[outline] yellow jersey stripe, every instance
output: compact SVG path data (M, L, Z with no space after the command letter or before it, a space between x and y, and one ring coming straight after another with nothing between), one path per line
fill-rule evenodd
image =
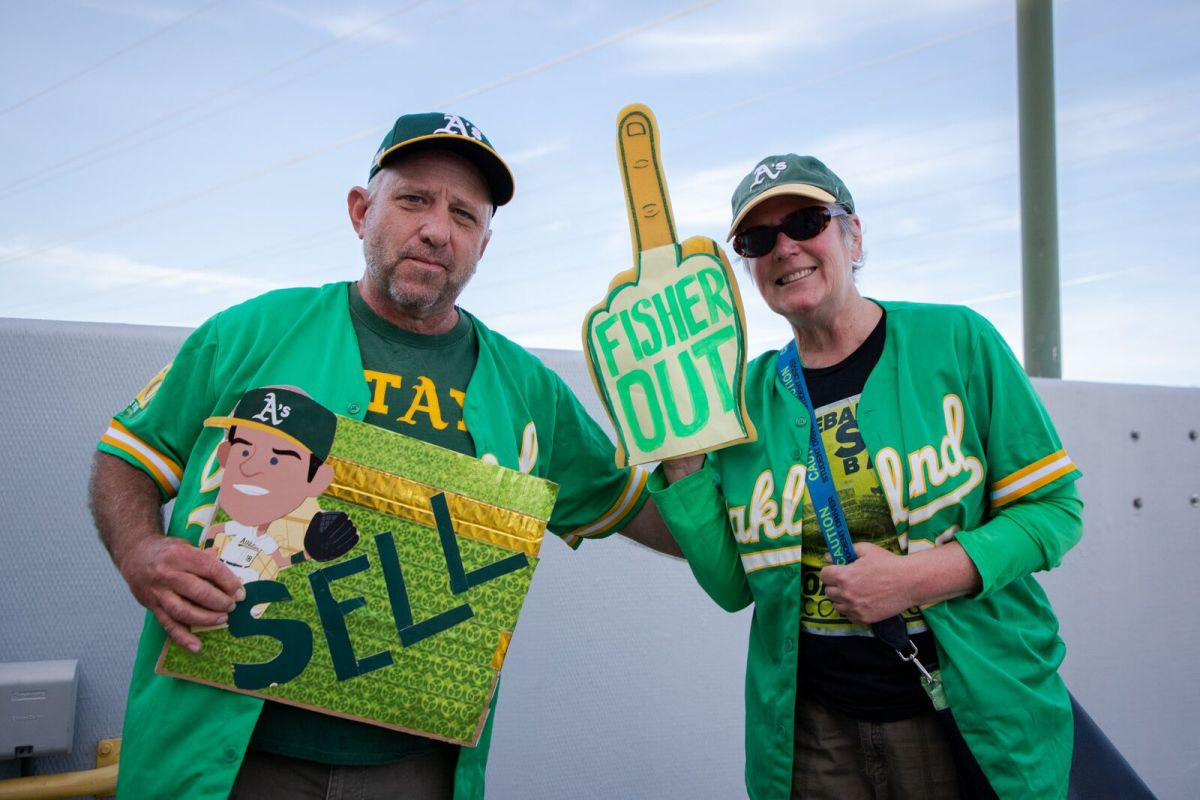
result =
M802 547L798 545L789 547L743 554L740 556L744 572L749 573L761 569L799 563L802 556Z
M1075 465L1064 451L1059 451L1009 476L993 485L990 496L992 507L998 507L1014 501L1074 471Z
M150 473L167 495L174 496L178 491L182 475L182 468L174 461L148 445L129 431L129 430L114 418L100 441L130 455Z
M1050 454L1003 478L993 483L990 488L993 493L1001 490L1009 485L1018 481L1030 474L1038 471L1051 464L1067 458L1065 450L1060 450Z
M642 466L635 466L631 471L625 487L618 499L599 519L589 525L583 526L561 536L568 544L572 544L572 537L592 537L609 532L632 508L645 489L649 474L648 470Z

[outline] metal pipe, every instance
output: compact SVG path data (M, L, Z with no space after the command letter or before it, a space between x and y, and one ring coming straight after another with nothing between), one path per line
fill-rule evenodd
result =
M1022 236L1022 294L1025 371L1032 376L1061 378L1060 286L1059 281L1055 133L1052 0L1016 0L1018 65L1020 181Z
M115 793L119 764L110 765L91 770L0 780L0 800L53 800L59 798L68 798L82 796L110 796Z

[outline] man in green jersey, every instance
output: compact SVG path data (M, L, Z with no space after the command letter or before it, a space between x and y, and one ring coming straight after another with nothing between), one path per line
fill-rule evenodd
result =
M481 797L492 719L474 748L464 748L157 675L153 666L167 636L193 651L201 646L190 627L221 625L244 591L235 573L194 546L211 514L219 479L214 477L220 431L203 425L205 418L227 414L245 390L265 386L296 386L330 410L554 481L561 489L548 528L572 546L619 530L661 550L675 548L645 500L645 470L615 468L611 443L560 378L525 351L455 305L490 240L490 217L513 195L513 175L480 130L460 115L432 113L401 116L372 160L367 186L349 190L348 215L364 246L365 272L358 282L272 292L221 312L193 332L156 385L114 418L100 442L91 491L96 527L135 597L148 609L127 704L118 795L140 797L321 796L337 786L354 796ZM161 505L175 499L166 537L160 519Z

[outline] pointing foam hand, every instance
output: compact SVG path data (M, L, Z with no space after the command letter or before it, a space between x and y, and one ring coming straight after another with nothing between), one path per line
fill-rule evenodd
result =
M656 120L648 107L634 103L618 114L618 159L625 190L633 243L634 268L615 275L605 299L588 313L583 326L584 348L592 380L618 434L617 464L623 466L695 454L755 438L755 431L745 412L746 327L743 306L727 257L715 240L696 236L678 244L667 188L660 161Z

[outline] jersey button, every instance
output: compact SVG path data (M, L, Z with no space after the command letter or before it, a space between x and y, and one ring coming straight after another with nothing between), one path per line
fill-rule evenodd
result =
M359 413L361 406L357 403L350 403L347 407L347 412L352 415Z
M795 424L799 427L805 427L808 423L807 418L803 416L795 418Z
M797 462L801 459L802 455L801 451L798 449L792 450L792 457L793 461Z

